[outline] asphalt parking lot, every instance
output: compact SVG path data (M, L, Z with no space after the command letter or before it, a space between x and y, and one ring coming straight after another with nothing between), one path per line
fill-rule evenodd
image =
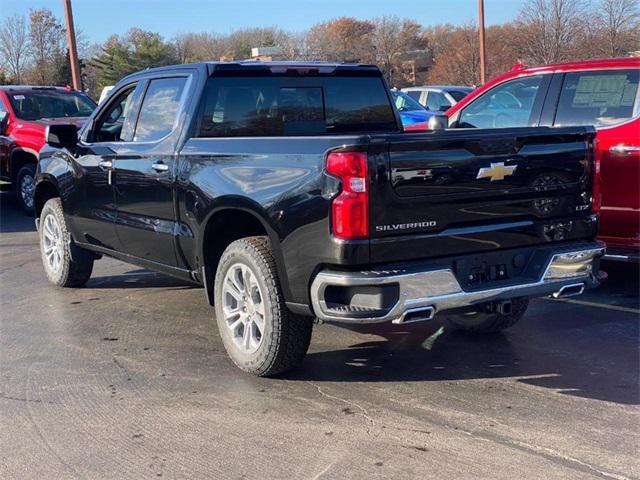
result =
M98 262L87 287L68 291L50 286L43 275L33 221L17 211L14 203L3 194L0 221L0 479L125 478L512 478L613 479L640 478L639 314L638 268L607 264L610 280L598 290L567 301L535 300L524 321L503 334L478 338L449 331L440 320L409 327L383 326L349 329L325 324L315 328L309 355L300 369L280 379L259 379L239 372L227 358L202 291L175 280L106 258Z

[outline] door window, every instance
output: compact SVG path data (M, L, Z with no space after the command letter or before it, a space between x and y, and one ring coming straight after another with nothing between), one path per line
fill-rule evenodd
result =
M498 85L475 100L462 110L458 126L464 128L492 128L533 126L538 119L532 118L535 103L543 78L542 74L515 79Z
M638 115L639 104L638 97L638 89L640 70L617 70L593 72L583 72L567 73L564 79L557 110L554 126L581 125L608 126L624 122Z
M410 97L419 102L420 100L421 95L422 91L416 90L411 90L406 92Z
M139 114L134 137L134 142L150 142L159 140L171 133L176 122L181 102L182 95L187 81L187 77L174 77L151 80L147 89Z
M113 100L102 114L97 119L93 132L93 141L98 142L103 142L126 141L126 130L124 126L131 110L132 102L136 86L133 85L128 87Z
M444 94L440 92L433 91L429 91L427 98L427 109L433 111L440 111L449 109L451 106L451 104Z

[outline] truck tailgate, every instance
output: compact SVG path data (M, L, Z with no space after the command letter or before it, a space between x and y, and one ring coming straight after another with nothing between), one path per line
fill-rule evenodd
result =
M372 262L384 262L399 259L422 258L515 247L582 238L591 236L596 225L591 210L594 130L590 127L538 128L517 128L483 130L458 129L420 134L401 134L372 139L369 154L373 170L370 206L371 258Z

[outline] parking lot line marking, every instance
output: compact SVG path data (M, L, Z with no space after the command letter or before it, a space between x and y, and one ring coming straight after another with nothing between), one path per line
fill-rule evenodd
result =
M594 302L580 300L570 299L558 299L544 298L547 300L560 302L571 303L586 306L597 307L616 311L620 311L628 313L640 314L640 310L632 308L619 306L615 305L610 305L602 304Z

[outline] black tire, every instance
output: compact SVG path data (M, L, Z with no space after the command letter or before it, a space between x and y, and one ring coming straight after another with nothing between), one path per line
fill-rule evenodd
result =
M216 320L223 343L230 358L240 369L258 376L271 376L288 371L299 365L307 352L311 337L313 323L312 318L292 314L286 307L268 237L248 237L231 243L224 252L220 260L215 277L214 292ZM236 342L243 342L236 333L244 333L246 326L239 322L237 331L230 326L239 318L224 312L230 302L234 304L234 295L230 296L229 288L224 289L224 283L235 270L246 271L246 266L253 276L250 280L255 280L253 294L250 285L239 289L249 297L260 296L256 301L262 308L262 330L256 350L251 352L244 351ZM241 309L247 311L242 305L249 305L238 300L235 307L229 309L237 312ZM251 306L244 318L255 316L258 310Z
M20 168L16 177L15 192L18 202L23 211L29 215L33 215L34 211L34 203L33 194L35 190L35 182L36 164L27 164Z
M51 198L45 204L40 215L39 228L40 250L44 269L48 280L55 285L63 287L81 287L90 279L94 262L94 257L92 253L75 245L69 233L63 212L62 204L60 198ZM50 241L52 224L48 222L48 216L59 227L59 241L54 248L59 256L59 262L51 262L45 251L52 245Z
M515 325L525 314L530 300L524 298L512 300L511 311L508 315L489 310L487 305L479 307L477 311L467 314L453 315L449 315L447 319L450 325L457 329L470 332L479 333L493 333L501 331Z

